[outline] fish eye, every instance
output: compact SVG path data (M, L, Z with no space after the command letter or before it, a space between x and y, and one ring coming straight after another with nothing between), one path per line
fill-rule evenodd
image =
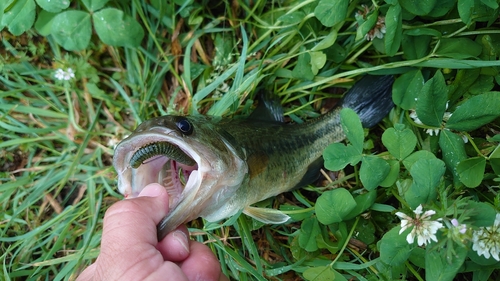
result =
M193 127L191 123L188 119L181 117L176 123L177 128L184 134L186 135L190 135L193 131Z

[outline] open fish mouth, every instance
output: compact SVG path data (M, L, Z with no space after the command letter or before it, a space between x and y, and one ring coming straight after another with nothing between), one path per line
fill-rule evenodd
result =
M137 169L142 166L146 169L157 171L161 165L157 177L152 173L152 177L148 179L153 181L157 178L156 182L162 185L167 191L169 195L169 206L173 207L180 199L187 182L192 172L197 169L197 163L178 147L168 142L163 141L161 142L154 142L146 145L138 149L132 156L130 162L131 169Z
M183 200L185 193L198 190L200 186L203 174L199 170L202 160L199 154L184 143L170 134L163 132L153 132L149 131L126 139L115 150L114 165L118 173L118 187L120 192L127 198L137 197L145 186L152 183L157 183L163 186L167 191L169 195L169 209L172 210Z

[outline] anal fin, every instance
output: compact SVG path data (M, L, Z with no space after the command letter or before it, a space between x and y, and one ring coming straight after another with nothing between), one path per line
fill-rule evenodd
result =
M290 218L290 217L279 210L267 208L261 208L249 206L247 206L243 211L243 213L261 222L268 224L281 224L287 222Z

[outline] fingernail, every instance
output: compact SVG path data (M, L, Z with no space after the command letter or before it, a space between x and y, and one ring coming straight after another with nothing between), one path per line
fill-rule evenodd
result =
M188 238L185 233L179 230L177 230L173 232L173 236L178 243L185 249L187 253L189 253L189 249L188 244L189 243Z
M158 184L149 184L142 190L138 196L139 197L156 197L162 194L163 190L164 190L163 186L162 186Z

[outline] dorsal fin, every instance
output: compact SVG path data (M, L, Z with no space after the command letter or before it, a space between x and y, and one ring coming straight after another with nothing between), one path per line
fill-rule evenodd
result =
M262 121L269 122L275 122L284 123L283 109L281 105L280 100L275 97L271 96L271 94L267 94L259 93L258 96L258 105L256 108L248 118L252 120Z

